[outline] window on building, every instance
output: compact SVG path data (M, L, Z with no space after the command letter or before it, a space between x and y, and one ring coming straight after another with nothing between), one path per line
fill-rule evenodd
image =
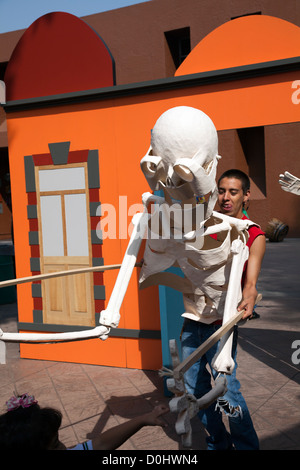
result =
M4 77L6 69L8 62L0 62L0 80L4 80Z
M172 30L164 33L176 70L191 51L190 38L190 28L188 27Z

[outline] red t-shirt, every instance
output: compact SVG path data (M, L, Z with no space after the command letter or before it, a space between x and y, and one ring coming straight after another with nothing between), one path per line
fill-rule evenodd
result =
M249 250L251 246L255 239L260 235L265 235L265 232L262 231L259 226L255 225L253 225L248 228L249 237L248 240L246 244L248 246ZM243 214L242 220L246 220L249 218L244 215Z
M261 235L265 235L265 232L262 231L259 226L255 225L251 225L248 229L249 238L246 244L250 251L250 248L256 238ZM244 286L246 270L248 261L246 261L243 269L242 282L242 287ZM243 215L242 220L248 220L248 217L245 215ZM211 234L212 238L217 239L217 234Z

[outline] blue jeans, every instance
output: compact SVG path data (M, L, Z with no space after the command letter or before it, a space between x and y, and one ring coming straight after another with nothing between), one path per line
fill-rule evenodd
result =
M235 362L235 367L231 375L227 375L227 392L214 403L207 408L199 411L198 415L209 435L207 439L208 450L224 450L231 449L233 445L236 450L255 450L259 449L259 444L257 435L254 429L250 414L245 401L240 391L240 384L236 377L237 361L236 363L237 335L237 327L235 327L233 341L232 356ZM212 360L218 348L219 343L216 343L210 350L188 369L184 376L187 392L192 394L197 398L199 398L211 390L211 375L216 379L217 373L211 366ZM208 325L190 320L185 320L183 328L181 340L182 350L182 360L186 358L220 327L220 325ZM228 433L223 423L221 410L225 412L229 419L230 433ZM210 371L206 368L208 364Z

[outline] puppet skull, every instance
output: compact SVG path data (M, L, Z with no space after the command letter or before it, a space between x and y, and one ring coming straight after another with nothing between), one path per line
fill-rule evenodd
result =
M160 116L156 122L152 131L150 148L145 156L141 161L141 168L152 190L163 189L174 199L183 200L196 196L203 196L213 191L215 187L215 181L218 156L218 139L216 129L211 119L201 110L185 106L180 106L169 109Z

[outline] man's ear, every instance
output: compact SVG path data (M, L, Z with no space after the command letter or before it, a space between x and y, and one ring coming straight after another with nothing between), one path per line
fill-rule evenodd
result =
M243 202L246 203L250 200L250 190L247 190L245 194L244 195Z

